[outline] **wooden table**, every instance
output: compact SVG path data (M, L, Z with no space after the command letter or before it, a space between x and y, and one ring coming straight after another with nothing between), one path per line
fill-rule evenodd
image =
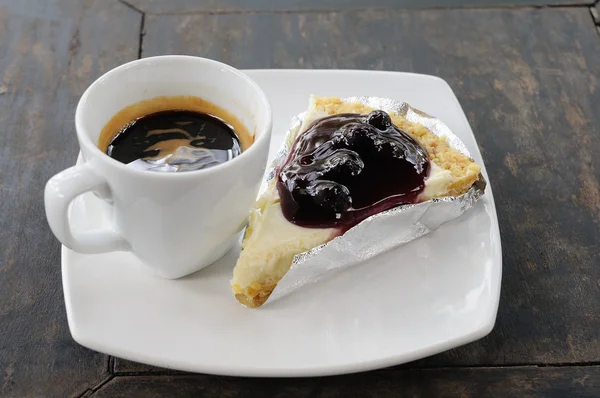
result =
M591 0L307 0L256 1L234 0L0 0L0 396L16 397L89 396L102 397L217 396L237 397L252 393L269 396L399 396L496 397L503 396L600 397L600 30L600 7ZM175 53L211 57L241 68L348 68L411 71L437 75L447 80L456 93L475 132L495 192L503 244L504 269L502 293L496 327L490 335L480 341L407 365L348 376L300 379L249 379L187 374L147 366L99 354L73 342L67 326L60 275L60 246L46 225L42 195L47 178L74 163L78 150L74 132L74 109L79 96L94 79L115 66L140 57Z

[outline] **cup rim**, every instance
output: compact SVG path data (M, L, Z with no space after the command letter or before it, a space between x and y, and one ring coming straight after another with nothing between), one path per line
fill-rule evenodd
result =
M259 150L260 145L270 145L264 141L270 141L272 125L272 112L269 100L260 86L251 78L239 70L227 64L207 58L185 55L163 55L137 59L113 68L99 77L85 90L78 103L75 114L75 125L80 144L93 153L97 154L99 159L126 173L153 178L188 178L223 171L234 166ZM133 168L112 158L98 148L86 132L83 126L83 107L87 99L97 87L101 85L108 79L126 69L145 64L166 61L171 62L190 61L203 63L224 69L244 79L256 91L258 100L261 102L263 115L265 122L264 126L254 133L256 138L250 147L238 156L228 161L209 168L182 172L155 172Z

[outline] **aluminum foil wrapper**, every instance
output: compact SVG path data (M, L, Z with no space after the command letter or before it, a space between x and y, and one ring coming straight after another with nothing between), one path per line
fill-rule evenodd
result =
M465 194L457 197L447 197L440 199L434 199L416 204L402 205L369 217L343 234L327 243L295 256L291 268L281 280L265 304L287 295L305 285L317 282L335 271L350 267L376 256L388 250L410 242L434 230L444 223L460 216L476 202L484 192L486 185L484 177L480 173L479 178ZM463 154L471 157L463 142L440 120L412 107L408 103L377 97L348 97L341 101L360 104L404 116L408 121L420 124L437 136L445 137L450 145ZM292 125L288 131L282 148L270 165L260 192L265 189L269 181L275 177L277 167L282 164L288 155L296 134L302 123L305 112L293 118Z

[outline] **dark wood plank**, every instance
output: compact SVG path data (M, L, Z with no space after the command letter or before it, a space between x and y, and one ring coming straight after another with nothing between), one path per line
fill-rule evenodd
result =
M579 398L600 396L600 367L567 367L555 368L517 367L513 368L475 368L428 370L379 371L336 377L293 379L259 379L205 376L201 375L179 376L138 376L116 377L91 396L100 398L139 397L151 398L156 397L235 397L254 396L277 397L459 397L542 397L559 398L568 397Z
M600 26L600 1L590 8L590 12L592 13L592 17L593 17L596 24Z
M215 58L241 68L355 68L412 71L442 76L454 88L475 132L494 188L503 242L504 269L502 294L496 329L485 339L420 362L414 366L479 365L590 362L600 359L600 317L597 310L600 299L600 161L596 155L600 150L600 42L588 8L513 9L503 10L352 11L324 13L236 14L221 15L147 16L144 55L183 53ZM145 367L128 364L128 371L145 371Z
M206 1L184 0L124 0L135 8L144 12L156 14L174 14L240 12L271 12L341 10L384 8L415 8L419 9L428 8L485 7L505 7L579 5L592 5L594 0L282 0L278 1L266 0L212 0Z
M50 176L74 163L78 149L74 132L74 113L76 101L88 84L106 70L137 57L141 15L115 1L95 0L80 1L76 0L28 1L0 0L0 152L0 298L0 397L63 397L81 393L107 377L107 357L81 347L72 340L67 326L61 281L60 262L60 245L47 227L43 202L43 188Z
M175 370L167 369L149 365L137 363L137 362L127 360L120 358L114 358L114 364L113 371L115 375L120 376L136 375L140 374L149 375L176 375L189 374L191 373Z

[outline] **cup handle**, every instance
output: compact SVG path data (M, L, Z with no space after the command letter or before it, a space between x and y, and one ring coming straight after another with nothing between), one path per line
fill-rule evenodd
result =
M69 168L53 176L46 185L44 198L46 214L50 227L55 235L65 246L74 251L85 254L94 254L114 251L129 250L130 246L114 225L109 228L78 232L74 234L69 224L68 215L69 204L78 196L89 191L103 192L103 193L111 191L105 179L97 174L88 164L81 164Z

